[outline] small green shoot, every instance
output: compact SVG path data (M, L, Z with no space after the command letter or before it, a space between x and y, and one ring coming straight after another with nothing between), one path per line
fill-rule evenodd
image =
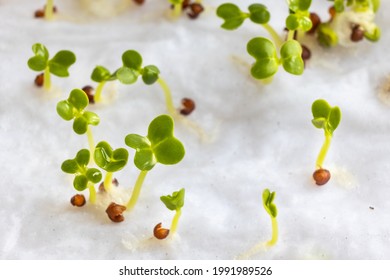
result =
M89 162L90 158L90 153L87 149L83 149L79 151L74 159L65 160L62 164L61 168L63 172L71 174L75 174L75 177L73 183L74 188L78 191L83 191L88 187L90 195L89 199L91 203L96 203L96 191L94 185L95 184L101 181L102 177L101 173L98 169L94 168L88 168L87 166Z
M89 125L93 125L95 126L99 124L100 120L97 114L89 111L83 110L88 106L89 102L88 98L86 94L83 90L79 89L73 89L70 94L67 100L63 100L57 103L57 112L60 117L67 121L74 120L73 125L73 129L75 133L79 134L83 134L87 133L89 146L91 154L93 154L94 148L94 142L92 132Z
M179 219L181 215L181 210L184 205L185 191L184 187L178 191L174 192L173 193L172 195L162 196L160 198L167 208L172 211L176 211L175 215L172 221L170 229L170 233L173 234L176 232L178 224Z
M94 152L94 158L97 165L101 168L107 172L104 182L104 188L106 192L110 191L112 187L112 181L113 173L118 171L124 168L127 163L128 159L128 152L125 148L120 148L113 150L111 146L105 141L100 141L97 145Z
M278 239L278 226L276 218L278 213L276 206L274 203L275 196L275 192L271 193L269 189L265 189L263 192L262 196L262 200L264 208L269 215L271 219L272 223L272 238L267 243L268 246L272 246L275 245Z
M138 199L143 182L148 171L149 171L158 163L169 165L175 164L181 161L186 153L183 144L178 139L174 137L174 123L172 117L165 115L161 115L157 117L150 123L147 136L143 136L136 134L128 134L125 138L126 145L136 150L134 161L136 167L141 170L140 174L137 180L131 197L127 205L127 209L130 210L134 207Z
M182 7L184 0L168 0L173 6L173 15L176 19L177 18L181 15Z
M312 22L310 16L309 9L311 5L311 0L288 0L289 7L290 13L286 20L286 26L289 31L289 40L293 38L295 31L301 30L305 32L309 31L312 27Z
M76 58L73 52L66 50L62 50L56 53L53 58L49 59L49 53L46 47L43 44L37 43L32 46L33 53L35 55L28 60L28 64L29 68L35 71L44 71L44 80L43 85L46 90L50 90L51 86L51 74L55 75L59 77L68 77L69 73L68 71L69 67L75 63Z
M48 0L46 1L45 12L45 19L50 20L54 19L53 18L53 11L54 5L53 0Z

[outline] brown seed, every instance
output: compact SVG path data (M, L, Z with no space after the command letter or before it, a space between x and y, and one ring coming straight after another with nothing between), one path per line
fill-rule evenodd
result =
M91 86L88 85L82 88L82 90L87 94L89 101L90 104L94 104L95 103L94 98L94 88Z
M302 47L302 52L301 56L304 61L305 62L311 58L311 53L310 49L306 46L305 45L301 45Z
M364 30L361 29L359 25L354 25L352 28L352 30L350 38L352 42L357 42L361 41L364 37Z
M331 20L335 17L336 13L335 7L333 6L331 6L328 10L329 13L331 17Z
M34 14L34 17L37 18L43 18L45 14L44 11L45 10L38 9L40 10L36 10Z
M188 13L186 14L192 19L196 19L204 10L203 6L199 3L193 3L189 5L189 7L191 11Z
M124 221L125 217L121 214L126 210L126 207L122 205L117 204L113 202L107 207L106 212L111 221L118 223Z
M155 237L158 239L165 239L169 234L169 229L162 228L162 223L158 223L154 228L153 232Z
M35 85L38 87L42 87L44 83L44 73L40 73L42 74L37 75L34 81Z
M183 107L180 111L181 114L184 115L188 115L192 113L195 108L195 103L192 99L188 98L183 98L181 101Z
M319 16L317 15L319 14L314 13L310 13L310 18L312 22L312 28L306 33L310 34L314 34L316 30L319 25L320 23L321 25L321 20Z
M140 5L144 4L145 0L133 0L136 4Z
M321 169L317 169L313 174L313 177L317 185L321 186L325 184L330 180L331 176L330 172L328 170L320 168Z
M101 192L105 192L104 183L105 182L101 182L98 189L100 193ZM119 184L118 180L115 178L112 180L112 184L117 187Z
M70 201L73 206L81 207L85 205L86 204L86 200L83 194L77 194L73 196Z

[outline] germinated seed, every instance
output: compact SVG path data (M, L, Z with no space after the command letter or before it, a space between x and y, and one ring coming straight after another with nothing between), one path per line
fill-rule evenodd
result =
M351 36L350 37L351 41L356 42L361 41L364 37L364 30L361 29L359 25L354 25L352 28Z
M35 85L39 87L42 87L44 83L44 73L40 73L42 74L37 75L34 81Z
M195 103L192 99L188 98L183 98L181 101L183 107L180 111L181 114L184 115L188 115L192 113L195 108Z
M107 207L106 212L111 221L118 223L124 221L125 217L121 214L126 210L126 207L122 205L117 204L113 202Z
M165 239L169 234L169 229L162 228L162 223L160 223L155 226L153 231L154 235L156 238L162 240L160 239Z
M313 177L316 183L316 184L320 186L325 184L330 180L331 176L330 172L328 170L320 168L321 169L318 169L313 173Z
M203 6L199 3L193 3L189 5L189 7L191 11L188 13L186 14L192 19L196 19L204 10Z

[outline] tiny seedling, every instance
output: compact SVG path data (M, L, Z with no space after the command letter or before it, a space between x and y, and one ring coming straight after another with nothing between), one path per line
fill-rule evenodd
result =
M192 2L191 0L168 0L171 5L172 10L172 14L174 18L177 18L183 13L181 12L188 9L190 11L186 14L192 19L196 19L204 10L204 8L202 5L202 0L196 0Z
M338 106L332 107L324 99L320 99L315 101L312 105L312 110L313 118L312 122L315 127L324 130L325 140L317 158L316 165L316 170L313 175L317 185L322 185L327 183L330 178L330 172L327 170L322 168L326 155L330 146L333 133L338 126L341 120L341 112Z
M90 158L90 152L86 149L81 149L77 154L75 158L66 160L62 163L61 168L63 172L71 174L75 174L75 179L74 177L73 184L74 188L78 191L83 191L88 187L90 195L89 199L91 203L96 203L96 192L94 184L100 182L102 178L102 174L98 169L94 168L88 168L87 166L89 162Z
M172 195L162 196L160 198L161 200L168 209L172 211L176 211L176 212L171 224L170 230L165 229L161 228L161 223L156 226L154 230L154 236L159 239L163 239L167 237L170 232L172 236L175 232L176 232L178 224L179 219L181 215L181 209L184 205L185 191L184 187L178 191L174 192L173 193Z
M74 120L73 125L73 129L75 133L79 134L83 134L87 133L89 146L92 155L95 147L94 142L93 135L89 125L98 125L100 121L98 115L92 112L84 110L89 103L88 98L86 94L83 90L79 89L73 89L70 94L67 100L63 100L57 103L57 112L61 118L67 121Z
M45 19L50 20L54 19L53 18L53 15L54 1L52 0L46 0L45 13Z
M104 184L104 188L106 192L110 191L112 187L112 181L113 173L118 171L124 168L127 163L128 159L128 152L125 148L120 148L113 150L111 146L105 141L100 141L97 145L95 149L94 154L95 163L101 168L107 172L105 177Z
M266 245L271 246L275 245L278 239L278 226L276 218L278 213L276 206L274 203L275 196L275 192L271 193L269 189L265 189L263 192L262 196L262 200L264 208L269 215L271 219L272 225L272 237L266 244Z
M141 171L136 182L130 199L127 205L127 209L129 210L133 209L138 199L144 179L148 172L158 163L169 165L175 164L181 161L186 153L183 144L178 139L174 137L174 123L172 117L165 115L160 115L151 122L148 128L148 132L147 136L143 136L136 134L128 134L125 138L126 145L136 150L134 161L135 166Z
M44 71L44 77L43 85L46 90L49 90L51 87L51 74L55 75L59 77L68 77L69 75L68 69L71 65L75 63L76 59L74 53L68 50L62 50L56 53L53 58L49 59L49 53L46 47L43 44L37 43L32 46L32 50L35 55L28 60L28 67L35 71Z
M183 3L186 0L167 0L172 4L173 8L173 13L174 17L179 17L181 14Z

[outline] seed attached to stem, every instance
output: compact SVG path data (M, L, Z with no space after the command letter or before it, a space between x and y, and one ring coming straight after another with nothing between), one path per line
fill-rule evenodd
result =
M351 41L356 42L357 42L361 41L364 37L364 30L361 29L359 25L354 25L352 28L351 36L350 37Z
M162 228L162 223L158 223L154 228L153 232L155 237L158 239L165 239L169 234L170 230L168 229Z
M80 207L84 206L86 204L86 200L83 194L77 194L73 196L70 201L73 206Z
M325 184L330 180L331 176L330 172L326 169L320 168L321 169L317 169L313 174L313 177L317 185L321 186Z
M99 192L105 192L104 183L103 181L99 186ZM117 187L118 187L119 183L117 179L115 177L112 181L112 184Z
M40 73L42 74L37 75L34 81L35 85L38 87L42 87L44 83L44 73Z
M126 210L126 207L122 205L117 204L113 202L107 207L106 212L111 221L118 223L124 221L125 217L121 214Z
M188 13L187 14L191 19L195 19L204 11L204 7L199 3L193 3L189 5L189 7L191 11Z
M317 28L321 22L321 20L319 16L317 15L319 14L314 13L310 13L310 19L312 22L312 28L306 33L310 34L314 34Z
M87 94L88 98L90 104L94 104L95 102L94 97L95 91L94 93L94 88L91 86L88 85L82 88L82 90Z
M192 112L195 108L195 103L192 99L188 98L183 98L181 101L183 107L180 111L181 114L184 115L188 115L192 113Z
M34 14L34 17L37 18L43 18L45 14L43 10L39 9L40 10L36 10Z
M331 6L328 10L329 13L331 17L331 20L333 20L333 18L334 18L336 14L336 10L334 6Z
M301 45L302 49L302 52L301 56L304 61L305 62L311 58L311 53L310 49L306 46L305 45Z
M145 0L133 0L136 4L140 5L144 4Z

